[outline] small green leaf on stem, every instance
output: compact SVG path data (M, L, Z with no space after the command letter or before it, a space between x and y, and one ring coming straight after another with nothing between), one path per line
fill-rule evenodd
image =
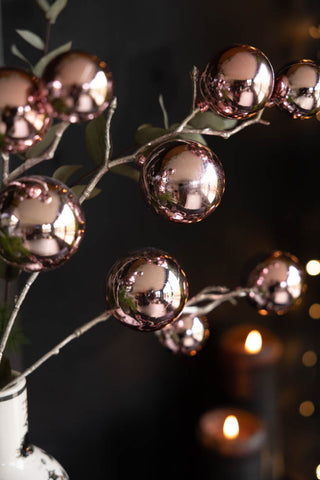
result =
M57 19L57 18L61 12L66 6L68 2L68 0L56 0L50 7L47 11L46 14L46 19L50 21L51 24L55 23Z
M20 51L14 43L11 47L11 50L12 54L19 58L21 60L28 65L31 70L33 69L33 68L30 62Z
M34 47L40 50L43 50L44 46L44 42L43 41L39 36L32 32L28 30L22 30L16 29L16 32L27 42Z
M61 182L66 183L71 176L77 171L84 167L81 165L64 165L55 170L55 171L52 176L54 178L61 181Z
M127 165L123 164L125 165L119 165L111 168L110 171L112 173L128 177L129 178L136 182L139 182L140 175L140 171L137 169L131 166Z
M76 185L72 187L72 191L80 198L85 189L86 189L87 185ZM98 188L94 188L94 189L90 195L87 199L91 199L97 196L102 190L103 189Z
M72 42L71 41L63 45L52 51L40 59L33 69L33 73L40 78L47 64L57 56L70 50L72 46Z
M106 149L106 141L105 137L106 133L106 120L103 114L89 122L87 126L85 131L85 135L86 147L90 157L96 165L101 165L105 161Z
M159 127L153 127L152 125L144 124L146 125L141 125L136 131L134 137L137 144L142 146L155 139L164 135L167 131L166 129Z
M37 157L44 153L50 146L52 143L56 135L56 133L60 126L60 122L49 129L47 133L40 142L36 144L30 148L25 152L25 159Z
M193 133L178 133L176 138L180 138L186 140L194 141L201 144L205 146L207 145L207 143L205 139L201 134ZM179 125L178 123L171 125L169 131L172 131L176 129ZM186 128L191 127L191 125L187 125Z
M188 123L193 127L199 129L209 128L213 130L224 131L234 128L237 123L237 120L230 119L222 117L210 111L200 112Z
M36 3L41 10L45 13L50 9L50 5L47 0L35 0L36 2Z

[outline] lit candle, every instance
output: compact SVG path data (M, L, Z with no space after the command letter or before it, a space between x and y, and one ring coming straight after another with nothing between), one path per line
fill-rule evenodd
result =
M270 463L270 478L275 479L280 477L282 466L282 456L278 445L279 441L278 428L278 406L276 376L276 366L282 354L282 343L267 329L251 325L241 325L230 329L221 338L220 351L221 355L222 379L226 395L228 401L236 402L239 406L248 409L264 420L268 428L268 439Z
M204 469L203 474L206 479L210 479L229 480L235 478L238 480L246 480L251 479L258 480L262 480L264 471L263 462L263 450L266 438L266 433L262 422L256 417L245 410L229 408L222 408L210 411L206 413L200 418L199 425L199 436L201 444L204 448L205 456L203 460Z

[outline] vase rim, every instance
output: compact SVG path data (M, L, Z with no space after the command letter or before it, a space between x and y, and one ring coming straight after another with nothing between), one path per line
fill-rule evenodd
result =
M19 379L11 386L8 389L0 391L0 402L6 401L18 396L25 390L26 386L26 379L24 378L20 378L22 379ZM20 372L13 370L12 369L12 375L13 379L20 376Z

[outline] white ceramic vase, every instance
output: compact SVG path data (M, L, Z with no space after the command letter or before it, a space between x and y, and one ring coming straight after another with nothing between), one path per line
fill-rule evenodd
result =
M17 381L13 386L6 390L0 392L0 480L68 480L69 478L67 474L59 463L53 457L37 447L28 443L28 419L27 398L26 381L23 379Z

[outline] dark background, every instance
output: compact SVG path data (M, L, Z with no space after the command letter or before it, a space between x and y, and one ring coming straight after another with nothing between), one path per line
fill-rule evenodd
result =
M307 350L319 351L320 325L308 317L309 304L319 301L319 279L310 277L308 291L301 306L293 312L282 317L262 317L242 299L237 306L225 304L210 315L211 337L202 352L194 358L179 358L162 348L153 334L144 334L127 329L114 319L96 328L69 346L56 358L52 359L29 378L28 387L31 441L59 459L72 479L103 478L122 480L136 476L142 479L198 478L198 447L195 432L198 419L204 411L224 401L220 388L225 366L216 362L215 355L221 333L233 325L248 321L270 327L285 345L284 354L279 370L280 441L284 455L286 473L297 479L313 479L320 460L319 408L319 367L307 369L301 363L301 354ZM42 274L32 289L21 311L20 321L30 342L23 350L18 368L26 367L73 330L104 310L104 286L107 273L115 260L132 250L148 246L159 247L175 257L188 275L191 296L207 285L239 286L245 262L257 253L279 249L293 253L304 263L319 256L320 225L318 120L295 121L275 109L269 109L263 116L271 122L270 127L252 126L227 141L217 138L207 140L209 145L221 159L226 173L226 191L218 210L201 223L194 225L169 224L154 215L145 204L138 185L129 179L109 173L102 181L103 193L84 205L87 222L86 236L79 251L66 265L50 273ZM70 40L75 48L94 53L107 61L113 73L118 108L111 127L115 154L132 145L135 130L142 122L162 126L162 117L157 98L163 94L171 123L181 120L189 111L192 94L189 72L195 64L201 69L217 51L235 42L254 45L267 54L276 71L289 62L302 58L318 59L320 41L309 36L309 26L320 24L320 6L318 0L274 0L217 2L212 0L104 1L71 0L52 30L50 47L54 48ZM5 63L9 66L22 66L9 52L13 42L35 61L35 51L27 48L15 33L15 28L33 30L44 37L46 23L32 0L2 0L2 13ZM72 126L65 135L54 159L36 169L37 173L51 174L60 164L83 163L87 171L92 167L84 146L84 126ZM305 400L313 400L316 412L309 419L299 416L299 404Z

